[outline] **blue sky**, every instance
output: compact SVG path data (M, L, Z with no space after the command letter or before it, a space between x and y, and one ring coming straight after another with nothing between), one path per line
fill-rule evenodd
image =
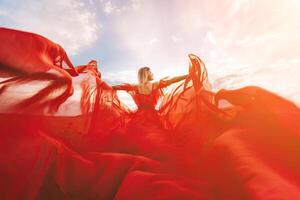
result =
M176 75L187 73L188 65L187 53L195 53L205 61L214 90L221 88L236 88L248 85L258 85L278 93L300 103L300 56L300 0L185 0L170 0L166 1L158 0L54 0L0 0L0 26L8 27L37 33L43 35L60 44L65 48L75 65L85 64L93 58L100 62L100 69L105 80L111 83L132 82L136 81L136 72L138 67L147 65L151 67L157 79L170 75Z

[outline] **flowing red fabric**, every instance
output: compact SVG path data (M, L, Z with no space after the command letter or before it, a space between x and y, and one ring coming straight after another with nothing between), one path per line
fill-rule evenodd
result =
M262 88L250 86L234 90L221 90L215 93L210 90L207 73L204 63L195 55L190 54L189 76L170 91L164 90L167 86L164 79L160 80L158 88L153 89L150 94L140 94L135 85L127 83L122 86L133 98L139 109L131 110L121 102L113 89L101 79L101 75L96 66L90 64L74 67L63 48L44 37L31 33L1 28L0 33L0 174L0 199L196 199L300 199L300 110L294 103ZM220 108L219 102L225 100L231 103L230 107Z

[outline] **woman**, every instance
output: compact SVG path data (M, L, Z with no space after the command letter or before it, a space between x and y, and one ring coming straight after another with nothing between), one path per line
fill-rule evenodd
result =
M149 67L143 67L138 70L138 84L135 85L131 84L116 85L111 87L115 90L126 90L132 95L134 100L138 107L138 109L155 109L156 104L160 94L161 89L170 85L186 79L188 75L179 76L166 80L168 79L163 79L159 81L153 82L153 74L150 69Z
M123 125L121 129L115 131L112 138L105 138L105 139L109 145L105 150L121 152L129 152L132 154L142 155L155 160L164 160L166 164L172 166L173 170L179 170L180 167L186 169L190 161L187 157L183 155L184 150L180 150L173 146L170 135L170 131L164 125L164 117L160 115L156 107L159 98L163 98L164 96L162 90L166 87L172 84L185 80L189 76L187 75L178 76L167 79L166 78L153 82L153 74L149 67L143 67L138 70L138 84L130 84L126 83L112 86L112 90L126 90L132 97L137 106L138 109L130 113L128 121ZM178 160L186 160L187 165L181 166L182 164L175 161L180 157L182 158ZM151 150L155 146L156 151ZM178 154L174 160L174 154ZM122 141L122 145L118 142Z

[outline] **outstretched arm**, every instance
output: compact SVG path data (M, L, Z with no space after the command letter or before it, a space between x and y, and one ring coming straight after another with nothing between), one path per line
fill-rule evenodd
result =
M169 80L165 81L167 82L167 85L169 85L180 81L186 79L188 75L181 75L183 76L178 76L174 77Z
M165 87L177 82L181 81L187 78L188 75L183 75L181 76L177 76L167 80L163 80L162 78L163 83L163 87ZM159 85L159 82L158 83Z
M166 87L172 84L183 80L187 78L189 76L187 75L183 75L181 76L177 76L170 79L164 79L164 78L157 82L152 83L154 84L154 88L159 88L157 87L161 88Z
M110 86L113 88L111 89L118 90L127 90L125 91L133 90L133 88L134 86L130 84L125 83L120 85L116 85Z
M114 85L111 87L115 90L125 90L120 86L122 85Z

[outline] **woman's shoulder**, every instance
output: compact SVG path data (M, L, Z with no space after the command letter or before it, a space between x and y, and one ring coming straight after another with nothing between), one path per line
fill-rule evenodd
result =
M161 79L157 81L149 82L151 83L147 86L145 87L151 88L151 90L154 90L165 87L166 85L166 79L164 78L162 79ZM137 89L143 90L143 89L145 86L140 84L132 84L132 88L133 87Z
M134 83L131 83L129 84L132 89L132 90L136 90L138 88L138 84Z
M163 78L157 81L153 82L153 89L157 89L166 87L167 85L167 77L166 77L164 78Z

